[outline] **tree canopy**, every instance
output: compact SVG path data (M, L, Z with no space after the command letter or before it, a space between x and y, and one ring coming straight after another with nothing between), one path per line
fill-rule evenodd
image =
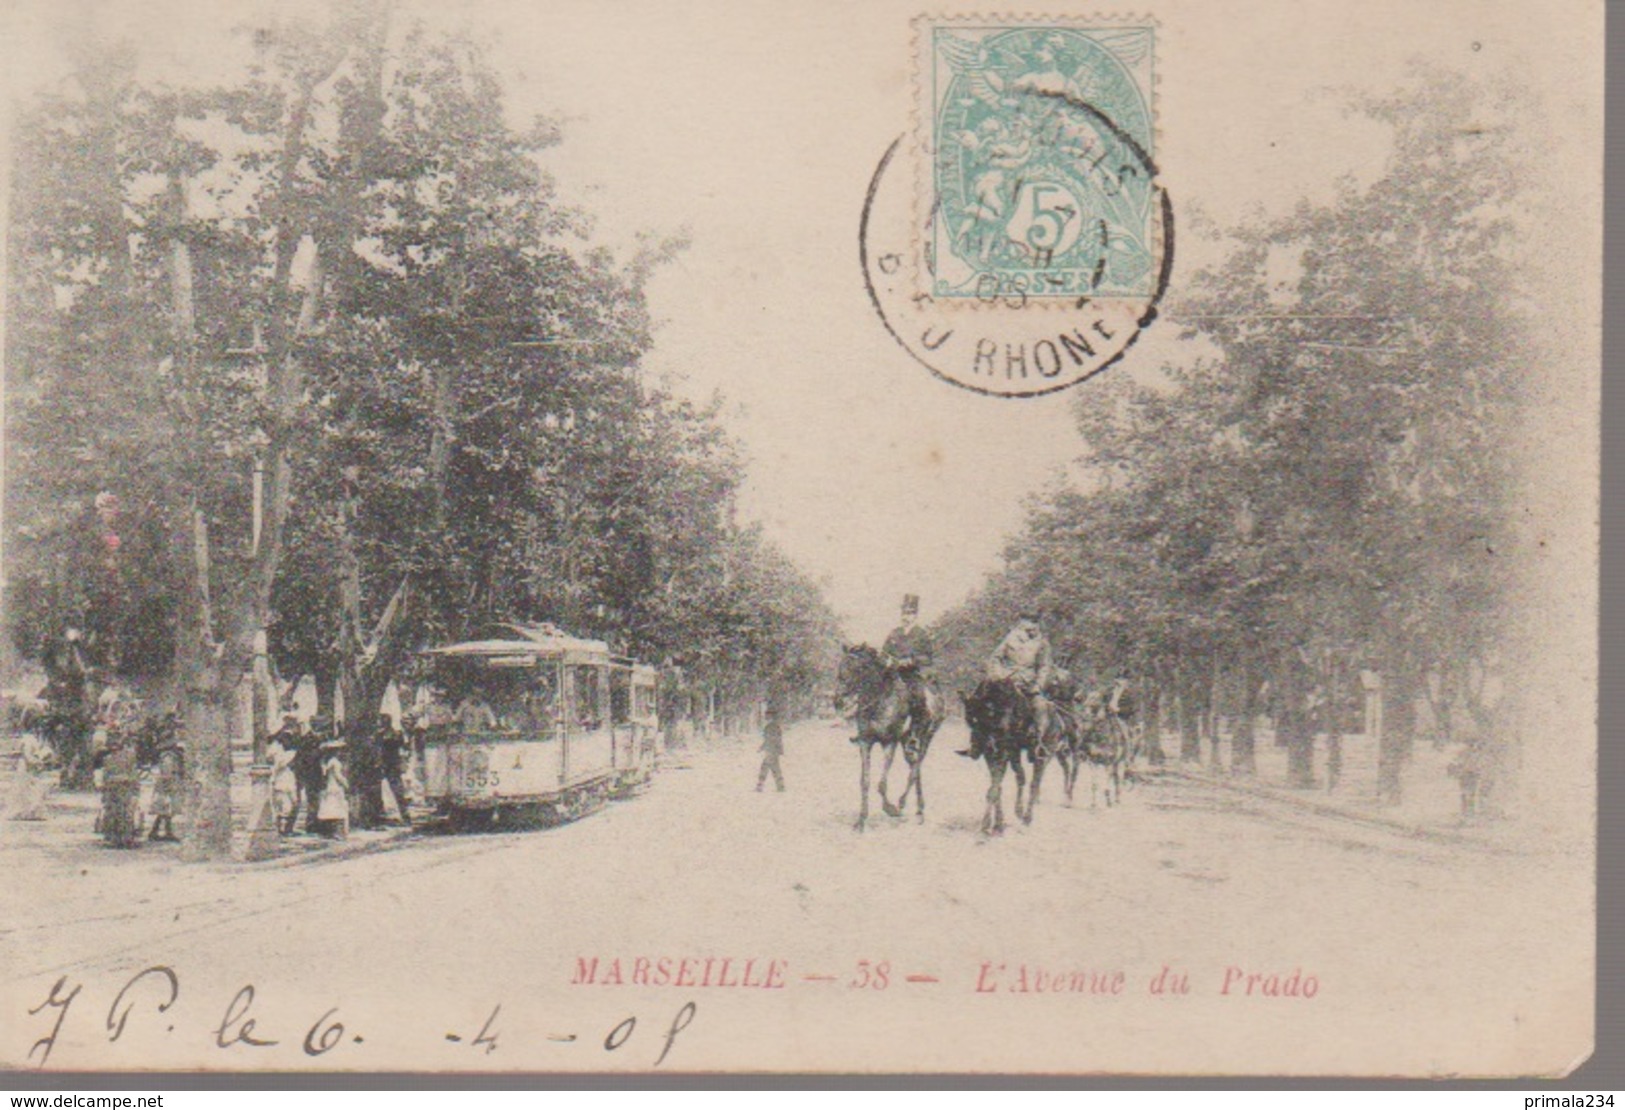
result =
M144 77L128 47L91 39L78 44L72 78L26 110L15 135L7 297L9 625L24 655L41 660L69 627L84 630L98 670L176 697L179 687L208 692L216 713L187 721L219 752L225 707L262 642L286 680L307 674L365 708L421 645L501 620L552 620L750 700L777 683L808 683L826 664L832 620L816 588L733 514L743 461L710 407L646 382L640 365L656 334L643 285L683 243L650 238L628 259L594 243L589 217L561 199L546 154L563 137L555 120L510 125L499 80L475 43L391 23L386 4L350 0L322 27L290 23L251 32L252 68L241 82L219 87L180 87Z
M1481 676L1506 643L1507 598L1518 562L1513 495L1524 347L1515 233L1521 157L1504 122L1521 109L1517 96L1438 72L1417 72L1409 88L1350 107L1392 127L1393 153L1385 172L1368 186L1345 181L1334 201L1230 230L1223 262L1195 276L1170 314L1189 342L1190 356L1139 382L1119 375L1077 400L1083 479L1038 498L1001 571L976 598L946 618L944 639L964 645L990 645L1024 603L1045 608L1062 653L1087 672L1129 669L1189 709L1207 705L1218 689L1249 714L1265 681L1280 703L1327 666L1380 672L1392 706L1386 772L1395 775L1412 727L1406 711L1426 691L1480 713ZM963 676L979 662L966 652L949 665ZM1242 770L1252 765L1248 746L1234 754Z

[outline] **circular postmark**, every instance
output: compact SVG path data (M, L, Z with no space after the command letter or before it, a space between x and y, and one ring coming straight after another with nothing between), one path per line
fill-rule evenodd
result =
M916 183L897 162L906 140L902 136L887 149L871 179L860 224L860 258L870 299L885 328L910 356L947 382L984 394L1011 397L1043 395L1075 385L1115 364L1154 320L1171 272L1174 230L1172 206L1144 143L1073 90L1039 86L1005 90L991 111L965 97L936 119Z

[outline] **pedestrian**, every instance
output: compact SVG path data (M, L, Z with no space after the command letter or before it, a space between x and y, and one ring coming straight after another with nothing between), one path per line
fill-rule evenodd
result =
M376 737L380 768L380 792L386 784L393 797L402 824L410 826L409 798L404 781L403 773L408 754L405 737L395 726L393 721L387 714L378 713Z
M267 758L271 767L271 785L273 810L279 835L286 836L294 832L299 803L299 783L293 767L300 739L297 718L287 715L284 719L284 727L267 738Z
M499 726L495 713L477 690L459 704L456 715L457 721L466 735L496 730ZM584 704L584 713L591 713L592 704ZM588 673L577 670L578 675ZM582 723L587 724L585 717Z
M783 752L783 736L782 713L778 699L769 702L763 729L763 740L759 750L764 754L759 771L756 791L761 793L770 772L773 777L778 792L784 792L785 786L780 762Z
M334 738L321 745L321 772L320 801L317 810L317 827L320 835L330 839L347 839L350 824L349 781L344 765L345 743Z
M317 811L323 789L323 745L332 740L330 719L323 714L311 718L309 729L300 739L291 764L305 808L305 829L307 833L316 833L318 820Z
M141 834L137 813L140 785L134 750L115 735L110 739L101 759L101 783L102 799L100 831L108 846L119 848L139 847Z
M46 802L54 787L49 774L54 762L54 751L32 731L23 733L21 745L21 772L14 781L12 794L8 804L9 818L13 820L42 821L46 819Z
M153 780L152 807L153 823L147 840L174 842L178 840L174 832L173 819L182 787L184 746L178 741L159 752Z

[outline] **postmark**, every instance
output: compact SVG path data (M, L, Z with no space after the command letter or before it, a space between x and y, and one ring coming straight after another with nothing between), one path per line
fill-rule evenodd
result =
M1035 396L1073 386L1114 364L1154 320L1171 272L1174 213L1155 161L1154 28L1149 22L1095 26L1067 21L938 21L916 20L916 129L889 147L870 183L860 227L860 254L872 303L886 328L915 360L954 385L997 396Z

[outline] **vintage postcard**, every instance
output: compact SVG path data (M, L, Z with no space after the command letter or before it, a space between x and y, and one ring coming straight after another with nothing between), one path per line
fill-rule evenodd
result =
M1491 1077L1564 1076L1593 1054L1603 7L1593 2L1150 0L1131 8L855 2L411 0L21 0L5 5L3 527L0 531L0 1067L29 1072L818 1073Z

